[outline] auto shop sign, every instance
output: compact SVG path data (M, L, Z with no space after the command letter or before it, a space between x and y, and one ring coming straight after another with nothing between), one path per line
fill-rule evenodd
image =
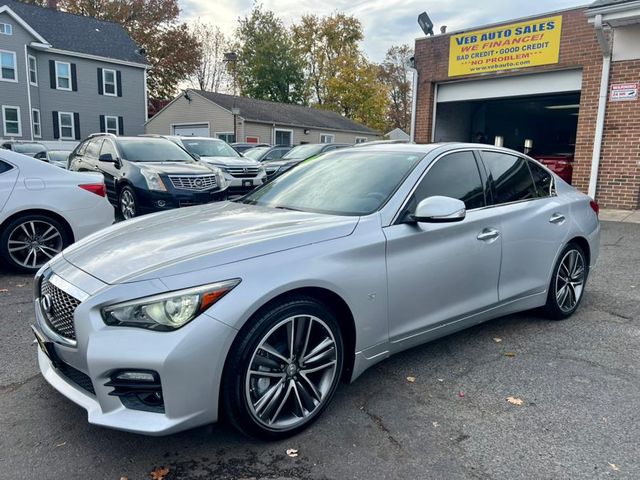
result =
M610 97L610 101L623 101L638 100L638 95L639 83L626 83L624 84L612 84L611 88Z
M553 16L481 30L452 35L450 39L449 65L448 72L449 76L456 76L486 73L558 63L562 23L562 16Z

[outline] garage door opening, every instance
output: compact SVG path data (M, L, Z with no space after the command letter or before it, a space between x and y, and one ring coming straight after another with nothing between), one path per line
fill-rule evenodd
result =
M549 155L554 154L570 155L574 154L579 108L580 92L551 95L543 95L503 99L438 103L436 115L435 141L469 141L494 144L496 137L502 137L505 147L523 152L525 148L525 141L530 139L532 146L530 153Z
M209 125L205 123L205 124L176 125L172 126L173 135L184 136L189 136L210 137L210 132Z

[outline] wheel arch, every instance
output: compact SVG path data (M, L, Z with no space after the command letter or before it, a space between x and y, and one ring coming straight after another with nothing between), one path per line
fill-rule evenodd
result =
M71 243L75 243L75 235L70 224L62 215L50 210L37 208L30 208L32 209L22 210L14 213L5 219L0 225L0 232L4 230L4 229L9 223L18 218L29 215L38 215L47 216L59 222L64 227L66 232L69 236Z
M587 270L588 271L590 265L591 259L591 253L590 246L588 241L585 237L581 236L575 236L568 241L567 244L574 243L581 247L581 248L585 254L586 258L586 262Z

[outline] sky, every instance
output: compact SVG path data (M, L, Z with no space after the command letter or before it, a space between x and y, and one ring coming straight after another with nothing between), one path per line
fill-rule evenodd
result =
M370 60L377 62L381 61L389 47L406 43L413 46L415 38L424 36L417 23L417 15L426 10L434 24L434 32L439 32L440 26L445 25L451 31L578 6L590 3L578 0L538 0L534 1L494 0L449 0L429 1L407 0L334 0L326 3L321 0L262 0L262 6L275 12L288 25L297 22L302 15L307 14L328 15L336 11L353 15L362 21L365 38L362 46ZM247 14L254 4L254 0L179 0L182 11L182 19L186 21L198 20L218 25L226 35L232 35L239 17Z

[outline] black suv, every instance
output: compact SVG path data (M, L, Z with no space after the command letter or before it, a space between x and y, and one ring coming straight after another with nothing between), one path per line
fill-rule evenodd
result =
M90 171L102 173L104 177L109 201L114 204L125 219L131 218L144 213L200 204L226 199L227 195L227 184L220 170L197 161L186 151L174 143L164 138L136 137L118 137L112 134L94 134L79 144L69 157L69 169L75 171Z

